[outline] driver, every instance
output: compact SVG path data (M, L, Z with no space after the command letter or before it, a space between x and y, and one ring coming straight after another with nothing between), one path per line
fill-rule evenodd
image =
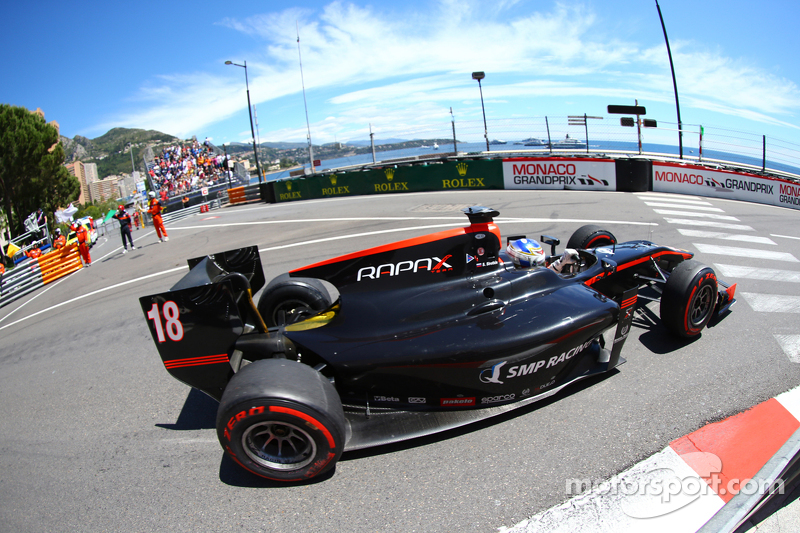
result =
M513 240L508 244L507 251L512 258L517 267L528 268L536 266L546 266L547 260L543 248L536 240L524 238ZM572 265L580 264L580 257L577 251L567 247L559 258L547 265L549 269L559 273L568 273L572 271Z

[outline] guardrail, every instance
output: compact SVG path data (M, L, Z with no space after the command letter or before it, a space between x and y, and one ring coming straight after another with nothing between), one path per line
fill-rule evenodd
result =
M253 184L251 185L244 186L228 189L227 191L229 202L232 205L253 201L262 200L260 184Z
M29 258L18 264L15 268L0 276L0 308L34 291L43 286L80 269L82 265L79 255L77 245L73 244L60 250L55 250L36 259Z
M215 198L215 199L189 207L176 209L162 215L162 219L165 224L178 221L193 215L208 211L212 209L219 209L224 203L223 198Z

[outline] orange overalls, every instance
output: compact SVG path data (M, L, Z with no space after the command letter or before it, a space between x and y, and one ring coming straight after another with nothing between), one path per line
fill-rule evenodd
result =
M77 227L76 234L79 245L79 252L83 260L87 265L91 265L91 259L89 251L88 238L88 232L83 225Z
M159 240L168 236L165 227L164 227L162 218L160 214L161 210L161 206L159 202L156 198L152 198L149 202L149 207L148 211L151 215L153 220L153 224L155 228Z

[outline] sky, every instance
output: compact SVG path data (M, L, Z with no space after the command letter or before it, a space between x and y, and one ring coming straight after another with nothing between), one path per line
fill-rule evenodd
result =
M6 2L0 10L5 22L0 38L4 67L0 82L0 103L44 110L46 120L58 121L62 136L96 138L114 127L152 129L184 138L209 138L216 144L251 140L246 87L257 111L259 141L306 141L309 130L314 143L369 139L370 127L377 137L424 138L427 131L450 132L451 110L458 126L482 124L481 90L488 127L498 129L500 121L587 114L607 117L606 105L640 103L658 123L677 123L675 99L667 51L655 0L505 0L264 1L56 2ZM800 146L800 4L795 0L660 0L660 4L675 66L682 123L768 135ZM485 71L480 89L470 73ZM248 67L244 68L225 64L226 59Z

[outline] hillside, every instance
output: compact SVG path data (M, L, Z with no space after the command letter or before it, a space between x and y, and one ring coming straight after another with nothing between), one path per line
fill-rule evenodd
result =
M61 140L65 153L65 161L70 162L79 160L85 163L96 163L98 168L98 174L102 179L106 176L131 172L131 156L127 145L132 144L134 148L134 162L138 171L144 172L141 153L147 146L159 146L180 141L176 137L153 130L149 130L122 128L113 128L103 135L94 139L78 136L71 139L61 136Z

